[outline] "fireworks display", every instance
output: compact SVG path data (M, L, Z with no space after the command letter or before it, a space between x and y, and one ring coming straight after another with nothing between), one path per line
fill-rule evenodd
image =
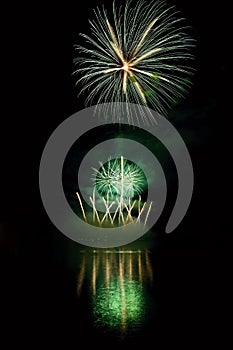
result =
M190 76L193 72L191 61L193 57L192 50L195 44L188 32L188 28L185 24L185 19L179 16L179 12L173 6L167 7L166 1L150 1L142 0L136 1L126 0L125 5L118 8L113 2L113 10L109 17L104 7L94 10L94 18L90 20L90 34L79 34L84 38L83 45L75 45L76 55L74 61L76 69L74 73L77 77L77 83L81 86L80 91L86 98L86 105L97 105L104 103L115 102L116 117L122 102L133 103L149 107L162 114L166 114L168 109L178 100L184 97L185 93L190 85ZM154 118L150 113L146 116L142 113L141 117L148 123L148 118Z
M142 222L146 225L149 214L151 210L152 202L148 202L142 201L141 194L145 189L147 185L147 180L141 168L134 163L129 161L122 156L114 159L110 159L104 164L100 163L100 167L98 170L94 168L93 181L93 195L89 197L90 202L92 209L92 216L88 215L85 211L80 194L76 192L82 213L83 219L88 223L100 226L109 226L113 227L117 225L125 225L133 222L137 224ZM104 211L98 212L96 205L99 200L104 204Z
M144 188L146 183L146 179L144 174L142 170L135 163L131 163L125 159L121 155L121 157L114 159L110 159L104 164L100 163L101 166L100 169L94 169L94 175L93 179L96 189L100 196L112 200L123 198L123 200L127 200L132 198L136 195L141 194Z

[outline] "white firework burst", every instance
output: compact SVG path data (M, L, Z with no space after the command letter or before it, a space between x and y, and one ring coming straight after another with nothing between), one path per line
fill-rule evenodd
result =
M193 72L191 61L194 57L192 53L195 41L188 33L188 28L185 24L185 20L173 6L168 7L165 1L150 1L142 0L136 1L126 0L124 6L117 7L113 1L113 11L110 18L104 7L94 10L94 18L89 20L91 35L80 34L84 39L83 45L74 45L77 55L74 61L76 68L74 72L77 77L77 84L81 84L80 93L86 95L86 105L98 105L114 102L114 113L116 118L121 118L121 103L124 102L152 108L157 112L166 115L168 110L172 107L175 101L184 97L185 93L190 85L189 77ZM141 116L145 122L149 122L143 112L143 107Z

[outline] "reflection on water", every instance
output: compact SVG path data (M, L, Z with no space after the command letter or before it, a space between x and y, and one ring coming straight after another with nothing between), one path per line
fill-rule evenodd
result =
M86 292L90 298L93 326L97 329L106 333L114 333L123 338L141 331L150 318L150 314L155 311L155 297L153 294L153 271L150 253L148 249L142 250L110 249L106 250L102 249L98 250L93 249L92 251L82 251L81 263L77 281L77 294L80 299Z

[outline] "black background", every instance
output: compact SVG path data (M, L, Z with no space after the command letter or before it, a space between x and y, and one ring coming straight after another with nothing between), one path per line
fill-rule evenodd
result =
M40 2L8 5L3 11L4 22L2 48L2 77L3 101L1 117L1 228L0 235L1 253L2 321L5 326L2 334L9 334L8 340L32 344L27 335L32 335L33 342L50 340L58 344L62 338L73 340L72 325L72 299L63 282L59 288L56 280L60 278L70 286L65 264L65 248L68 244L68 239L55 229L45 213L40 198L38 183L38 174L40 158L44 145L53 131L63 120L84 107L83 101L78 99L72 76L74 52L73 47L79 40L78 33L88 31L88 19L92 14L92 8L102 3L97 1L58 2L52 5ZM185 121L171 120L179 131L190 129L192 137L189 147L195 174L195 190L189 210L179 228L174 234L161 237L159 256L159 281L164 298L163 312L161 319L163 335L167 339L170 333L175 346L187 339L187 346L203 338L207 341L225 338L220 329L227 333L229 323L226 319L229 306L227 297L229 292L227 285L230 256L225 244L228 216L224 195L227 191L228 167L230 160L223 135L229 122L224 112L228 55L226 46L227 26L227 10L223 2L216 4L212 2L176 0L176 4L193 27L197 42L196 60L197 70L191 92L178 108L183 111L187 110L188 117ZM61 254L60 263L56 265L53 260L53 254ZM174 314L181 320L178 324ZM80 338L77 332L76 341Z

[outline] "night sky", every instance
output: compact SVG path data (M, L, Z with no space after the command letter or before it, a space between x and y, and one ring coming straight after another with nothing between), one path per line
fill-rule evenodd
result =
M3 83L3 106L1 118L1 196L0 227L1 283L3 308L2 319L9 341L28 343L27 333L32 334L36 345L38 341L44 343L47 336L55 344L61 340L52 326L65 323L62 313L66 319L75 316L66 309L72 309L72 300L69 293L62 284L59 297L53 297L58 276L69 284L69 276L66 269L66 247L70 244L69 240L58 231L49 220L41 202L38 183L39 162L45 144L51 134L60 123L74 113L84 108L83 100L77 98L77 90L72 76L74 52L73 45L79 42L78 32L88 32L88 19L92 14L92 8L103 2L94 1L72 1L56 2L53 6L40 2L9 5L3 12L2 16L7 18L3 33L2 51L5 62L2 67ZM222 194L227 193L228 164L232 158L227 153L223 130L228 123L223 109L225 98L228 53L224 40L227 30L225 17L227 10L222 2L218 4L213 2L172 0L171 4L175 3L192 26L197 42L195 66L196 70L191 91L170 114L170 120L181 134L190 152L194 168L195 184L192 202L186 216L174 234L160 237L160 274L166 296L170 297L168 291L176 277L176 288L173 302L179 301L181 324L191 344L204 336L206 341L215 339L220 333L220 327L224 323L227 295L227 267L230 257L225 247L227 214ZM176 333L175 321L167 310L168 323L166 331ZM195 316L189 315L185 310L190 303ZM64 331L64 338L72 338L67 327ZM60 255L59 263L54 263L54 256ZM166 220L165 216L160 220L161 228ZM62 309L61 313L53 311L58 307Z

